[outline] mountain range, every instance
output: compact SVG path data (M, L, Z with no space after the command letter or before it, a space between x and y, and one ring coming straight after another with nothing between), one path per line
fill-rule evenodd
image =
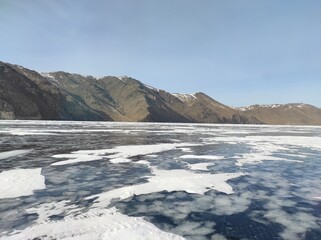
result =
M135 79L125 76L121 77L109 76L98 78L59 71L47 73L40 73L17 65L0 62L0 119L27 119L60 120L107 121L163 122L212 123L257 124L321 125L321 109L311 105L301 104L252 105L248 107L236 108L225 105L200 92L192 94L173 94L166 91L151 87Z

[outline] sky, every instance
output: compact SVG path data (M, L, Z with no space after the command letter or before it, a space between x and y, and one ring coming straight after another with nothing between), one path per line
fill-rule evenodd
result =
M203 92L222 103L233 106L244 106L256 104L293 103L305 102L321 108L321 0L315 0L139 0L0 0L0 61L16 64L41 72L64 71L99 77L108 75L121 76L126 75L137 79L149 85L174 93L186 93Z

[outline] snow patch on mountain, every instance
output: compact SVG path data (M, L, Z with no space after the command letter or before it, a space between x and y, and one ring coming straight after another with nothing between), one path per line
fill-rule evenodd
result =
M51 74L53 73L46 73L42 72L40 73L41 75L42 76L51 82L55 84L58 84L59 86L60 82Z
M233 108L242 111L246 111L259 109L260 108L269 109L273 109L282 108L291 109L295 107L300 108L304 107L306 105L302 103L292 103L290 104L274 104L266 105L268 104L258 105L254 105L243 107Z
M125 75L121 76L116 77L122 82L125 83L125 79L126 79L129 77Z
M145 84L144 85L144 86L154 91L159 92L160 90L149 85Z
M196 95L194 94L196 93L191 94L187 94L173 93L175 94L171 94L176 97L182 101L184 102L191 101L197 99Z

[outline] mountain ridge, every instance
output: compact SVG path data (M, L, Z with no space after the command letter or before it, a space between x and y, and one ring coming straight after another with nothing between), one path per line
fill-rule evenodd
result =
M257 124L276 124L321 125L321 109L308 104L293 104L253 105L246 107L235 108L220 103L204 93L198 92L191 94L172 93L147 85L136 79L126 76L117 77L113 76L96 77L61 71L45 73L40 73L17 65L0 62L0 119L26 119L108 121L160 122L214 123Z

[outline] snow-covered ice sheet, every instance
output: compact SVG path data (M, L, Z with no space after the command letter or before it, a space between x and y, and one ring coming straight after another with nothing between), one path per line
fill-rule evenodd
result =
M44 239L78 240L122 240L126 239L135 240L183 240L184 238L180 236L160 230L152 224L140 218L134 217L129 217L118 212L113 208L109 209L103 210L91 210L82 214L72 214L62 220L56 221L43 220L21 231L19 230L13 234L5 237L0 237L1 240L21 240ZM44 215L41 212L42 208L39 208L39 211L35 211L40 215ZM55 209L56 213L60 209Z
M9 129L7 130L0 130L0 134L2 133L20 136L33 135L56 135L56 134L49 131L33 130L14 129Z
M34 190L38 190L45 189L45 179L43 175L41 175L41 168L35 169L16 169L0 172L0 199L7 198L14 198L22 196L32 195Z
M51 165L62 165L98 160L104 159L109 159L111 163L124 163L131 162L130 158L141 155L145 155L173 150L197 145L198 144L178 143L165 143L163 144L140 145L136 145L118 146L111 149L89 150L81 150L74 152L70 154L59 154L51 156L58 159L63 158L69 158L68 160L56 162Z
M7 179L5 184L0 183L0 187L7 186L5 196L0 198L0 239L129 239L145 239L176 239L205 240L237 238L251 239L259 236L260 240L274 240L279 239L300 240L321 239L320 197L321 193L319 173L321 161L321 127L235 125L135 123L37 121L0 121L0 180Z
M199 173L195 173L188 170L164 170L153 168L152 169L153 176L147 178L148 182L146 183L123 187L90 197L90 199L98 197L94 206L105 207L109 205L113 199L125 199L135 195L149 194L150 193L165 191L171 192L176 191L184 191L191 193L203 194L210 189L213 189L228 194L233 194L233 189L227 182L228 180L246 175L246 173L223 173L219 174Z
M215 164L211 163L197 163L193 164L188 164L189 168L193 170L201 170L205 171L209 169L208 168L209 166L213 166Z
M254 153L246 154L242 155L242 157L236 158L236 165L238 166L242 166L245 164L257 164L262 162L263 161L282 161L296 163L302 163L305 161L299 160L292 160L280 157L278 157L270 156L271 153L257 152L258 153Z

